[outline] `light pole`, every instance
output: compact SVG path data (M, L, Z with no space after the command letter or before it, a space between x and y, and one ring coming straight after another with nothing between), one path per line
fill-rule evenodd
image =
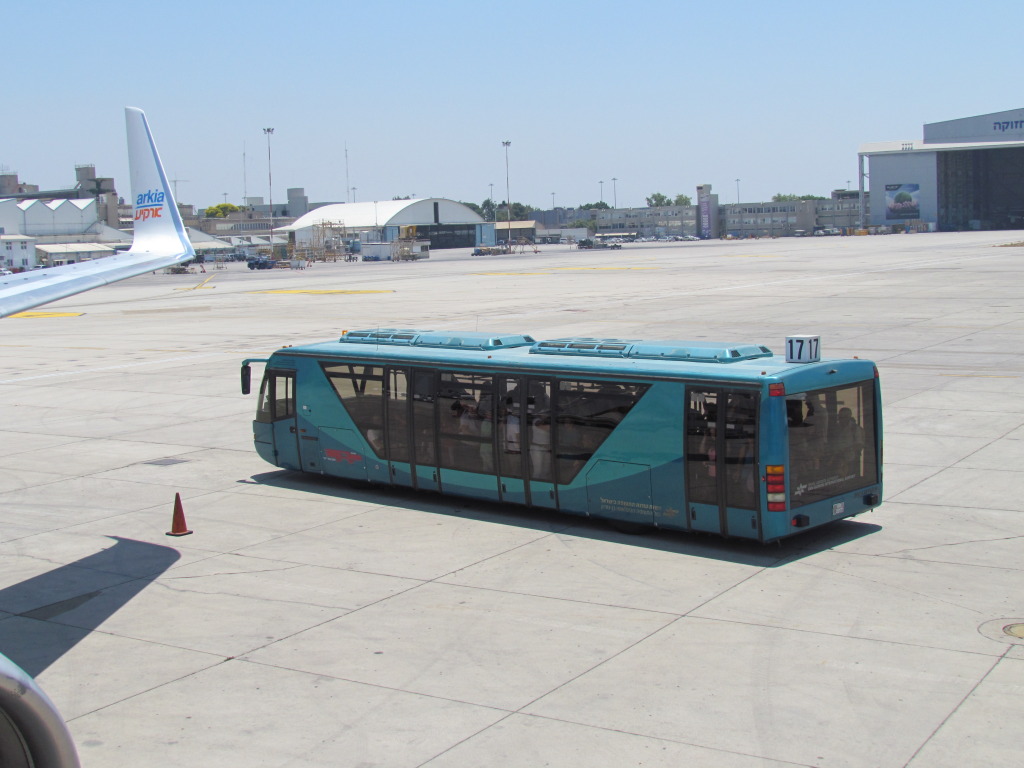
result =
M734 181L736 182L737 194L737 204L739 204L740 200L740 181L742 181L738 178Z
M599 182L599 202L603 203L603 180L602 180L600 181Z
M555 192L551 192L552 200L552 210L555 210Z
M351 186L352 202L354 203L356 202L355 198L355 194L357 189L357 187L353 186L352 188Z
M493 188L494 184L490 182L489 187L489 196L488 200L490 201L492 212L492 220L496 222L496 209L494 204L493 193Z
M267 138L268 158L268 188L269 198L270 220L269 234L268 241L270 242L271 256L273 256L273 244L272 240L273 232L273 222L274 216L272 198L272 176L271 153L271 145L270 138L274 132L274 128L271 127L262 129Z
M511 237L511 200L509 182L509 170L508 151L511 141L507 140L502 141L505 153L506 175L506 194L507 198L506 202L507 206L506 210L507 216L507 226L506 241L510 243Z
M226 191L225 193L222 193L223 195L225 205L227 202L227 198L228 194Z
M613 207L617 209L617 185L616 187L617 178L613 177L612 179L613 185Z

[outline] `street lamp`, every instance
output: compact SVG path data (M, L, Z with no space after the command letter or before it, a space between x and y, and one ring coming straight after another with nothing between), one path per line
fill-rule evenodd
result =
M353 186L351 187L352 201L354 203L356 202L355 197L357 187Z
M492 220L496 221L496 209L494 203L493 192L493 188L494 184L490 182L489 187L489 196L488 200L490 201L492 214Z
M599 182L599 202L603 203L603 180L602 180L600 181Z
M273 232L273 223L274 215L272 199L272 176L271 153L271 145L270 138L273 134L275 129L271 127L269 128L264 128L263 131L267 138L268 158L268 186L269 198L270 220L270 233L268 239L270 243L271 253L271 257L273 254L273 244L272 240Z
M734 181L736 182L737 194L737 204L739 204L740 200L740 181L742 181L738 178Z
M556 209L555 208L555 192L553 192L551 193L552 199L552 210Z
M508 224L507 226L506 241L511 241L511 200L509 182L509 170L508 151L511 141L507 140L502 141L505 153L506 175L506 206L507 220Z
M617 178L613 177L612 179L613 185L613 207L617 209L617 190L616 186Z

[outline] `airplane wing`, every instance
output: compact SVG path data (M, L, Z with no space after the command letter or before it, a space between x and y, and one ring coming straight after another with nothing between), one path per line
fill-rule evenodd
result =
M130 250L115 255L74 264L0 277L0 318L114 282L191 260L195 255L186 233L143 110L126 106L127 138L135 214L133 243Z

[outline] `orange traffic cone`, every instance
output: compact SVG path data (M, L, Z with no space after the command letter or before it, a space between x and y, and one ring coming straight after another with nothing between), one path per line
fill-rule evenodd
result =
M185 536L194 532L187 527L179 493L176 493L175 498L172 522L172 530L167 532L166 535L173 536Z

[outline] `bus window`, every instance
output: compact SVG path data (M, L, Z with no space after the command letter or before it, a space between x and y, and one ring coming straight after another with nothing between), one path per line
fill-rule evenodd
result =
M530 379L527 392L525 422L526 433L525 437L528 444L531 480L550 483L554 482L552 461L551 400L551 380Z
M500 476L508 478L523 478L521 435L522 397L519 389L520 381L518 377L503 377L498 380L499 386L495 414L495 424L497 428L497 434Z
M557 449L558 479L561 484L571 482L600 446L645 393L649 385L603 382L564 380L559 382L557 409L557 426L558 444Z
M295 374L291 372L283 373L268 371L262 382L256 420L258 422L267 423L295 416Z
M387 379L386 407L387 411L388 446L388 460L399 462L409 462L410 458L409 442L408 395L408 371L397 369L389 369Z
M438 394L438 404L440 424L441 467L471 472L494 474L494 457L492 443L492 404L493 380L491 376L442 372Z
M412 413L414 463L422 467L437 467L436 452L435 403L436 395L434 371L413 370Z
M690 391L686 420L687 491L690 502L717 505L717 450L717 402L718 394L714 392Z
M383 406L383 369L377 366L321 363L323 369L341 402L357 427L378 456L384 455Z
M791 506L798 507L879 482L875 432L875 397L873 381L865 381L851 386L820 390L787 396L786 402L791 474Z

